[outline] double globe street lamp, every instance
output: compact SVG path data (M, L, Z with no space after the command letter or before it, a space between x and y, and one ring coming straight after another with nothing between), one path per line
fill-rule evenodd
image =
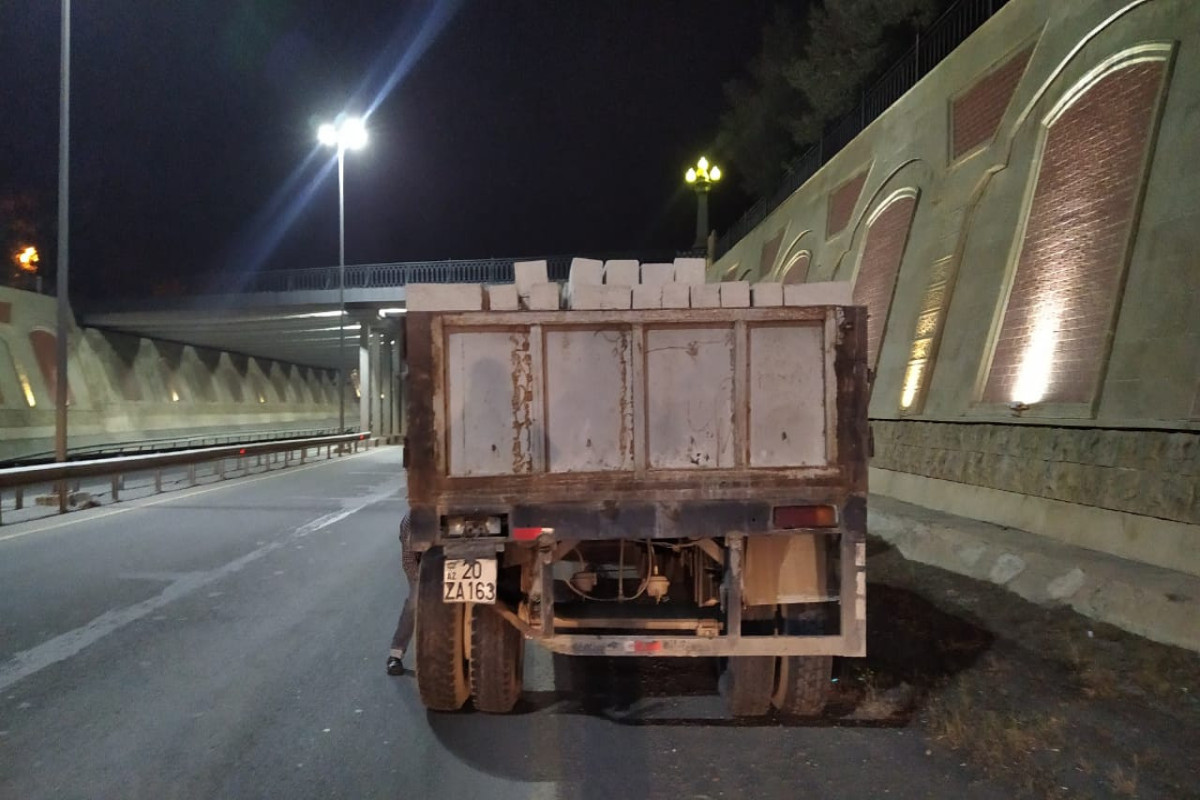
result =
M339 398L339 430L345 432L345 395L346 391L345 372L345 227L344 200L344 155L347 150L358 150L366 145L368 137L364 121L358 117L350 117L343 114L338 116L333 123L320 124L317 133L318 141L323 145L336 148L338 171L339 239L339 337L338 360Z

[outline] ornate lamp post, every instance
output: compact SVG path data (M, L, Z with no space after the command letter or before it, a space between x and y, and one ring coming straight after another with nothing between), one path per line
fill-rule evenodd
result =
M707 158L702 156L694 167L689 167L685 174L685 181L697 196L697 221L695 247L704 247L708 233L708 205L707 198L712 186L720 180L722 175L720 168L715 164L710 164Z

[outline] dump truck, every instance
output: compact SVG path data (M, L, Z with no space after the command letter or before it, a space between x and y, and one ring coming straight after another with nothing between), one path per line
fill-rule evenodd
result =
M413 550L420 553L416 598L415 669L419 695L428 709L511 712L521 697L524 651L529 642L570 657L721 658L720 689L734 716L819 714L830 687L833 656L865 656L865 547L868 429L867 310L845 304L779 307L528 311L410 311L406 319L407 404L406 461Z

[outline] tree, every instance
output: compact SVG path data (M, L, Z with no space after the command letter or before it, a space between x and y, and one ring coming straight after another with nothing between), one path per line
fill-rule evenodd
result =
M725 143L745 189L760 198L775 191L790 162L819 140L826 126L856 105L864 88L912 44L916 31L933 20L937 13L948 5L948 0L826 0L807 4L801 14L788 5L777 6L764 33L762 49L750 66L748 77L725 86L729 108L721 120L720 140Z

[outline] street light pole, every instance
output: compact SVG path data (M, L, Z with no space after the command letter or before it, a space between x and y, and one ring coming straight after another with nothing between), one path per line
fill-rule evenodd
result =
M339 432L345 432L345 406L346 392L345 369L345 231L344 204L344 158L345 148L339 143L337 151L338 167L339 231L339 331L338 361L339 367Z
M56 299L57 321L55 403L55 457L58 462L67 461L68 346L69 331L68 264L69 161L70 31L70 0L62 0L60 99L58 219L58 248L56 278ZM59 511L66 511L66 484L59 486Z
M345 431L345 398L347 388L345 370L345 227L344 198L344 171L345 153L347 149L359 149L367 143L367 133L362 119L348 116L338 115L334 123L322 124L318 129L318 140L324 145L337 148L339 226L339 311L338 379L339 383L339 431Z

